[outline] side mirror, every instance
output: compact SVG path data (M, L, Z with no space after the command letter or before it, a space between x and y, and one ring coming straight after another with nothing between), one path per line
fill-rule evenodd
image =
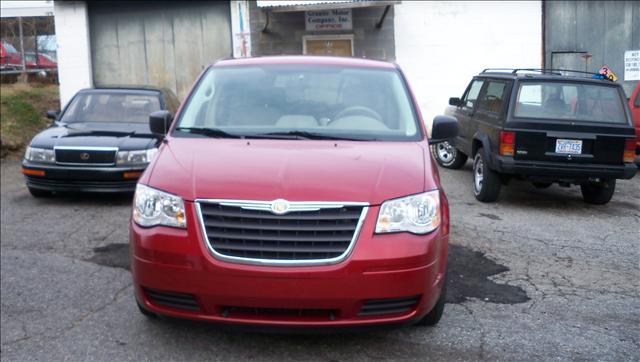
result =
M460 98L456 97L452 97L450 98L449 99L449 105L456 106L462 105L461 104L462 102Z
M58 117L60 112L59 111L49 110L46 112L46 116L48 119L57 120Z
M173 119L173 115L169 111L165 110L160 110L154 112L150 114L149 119L149 126L152 133L158 135L164 136L168 131L171 125Z
M457 137L459 130L458 122L456 118L449 116L445 116L441 115L435 117L433 121L432 130L432 135L429 140L430 144L441 143L441 142L448 141Z

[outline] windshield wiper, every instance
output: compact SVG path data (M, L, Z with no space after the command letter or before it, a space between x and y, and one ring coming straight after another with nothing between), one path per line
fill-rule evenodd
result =
M338 140L361 141L375 141L375 138L362 138L342 136L338 135L328 134L296 130L291 131L273 132L258 134L247 135L246 137L267 138L281 138L300 139L327 140Z
M204 135L209 137L218 138L243 138L243 136L235 134L229 133L218 128L212 128L190 127L177 127L176 129L177 131L188 132L188 133Z

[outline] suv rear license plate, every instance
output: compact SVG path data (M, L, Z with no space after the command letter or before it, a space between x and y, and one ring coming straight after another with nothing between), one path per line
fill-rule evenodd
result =
M563 154L581 154L582 150L582 140L557 139L556 144L555 152Z

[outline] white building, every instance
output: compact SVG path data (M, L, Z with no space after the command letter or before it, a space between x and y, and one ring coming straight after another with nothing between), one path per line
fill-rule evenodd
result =
M246 1L203 3L177 2L173 5L148 3L127 5L78 1L55 1L55 12L58 49L61 102L66 103L78 89L95 85L150 83L171 88L182 98L202 69L220 57L268 54L261 45L262 27L275 26L278 12L289 11L286 24L290 24L296 10L304 20L305 9L339 8L343 9L353 7L353 26L344 31L333 31L321 36L305 34L304 21L300 22L302 30L291 30L293 45L281 52L302 54L307 51L302 39L323 38L351 39L351 55L375 53L357 49L368 44L366 37L376 33L377 18L363 23L358 14L364 6L373 7L367 14L380 14L380 31L388 31L388 26L393 26L390 37L381 37L382 41L391 41L380 54L384 54L385 59L396 60L406 72L428 124L435 115L442 113L449 97L460 96L473 75L488 67L524 67L539 68L542 64L542 1L489 2L371 1L343 0L330 2L323 1L263 2L257 6ZM370 29L357 28L364 26L370 23ZM250 14L262 19L250 19Z

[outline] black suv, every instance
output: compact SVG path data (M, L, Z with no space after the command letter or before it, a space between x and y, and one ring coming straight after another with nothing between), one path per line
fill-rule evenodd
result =
M471 81L461 98L450 98L446 113L457 118L460 125L459 136L450 143L434 145L436 161L443 167L455 169L463 166L469 156L473 159L474 184L473 189L477 199L484 202L494 202L498 197L501 185L514 178L532 181L536 187L545 188L556 182L565 187L574 184L580 185L585 203L604 204L611 200L617 179L631 179L637 170L634 163L635 135L631 116L622 86L608 80L594 79L594 74L574 71L519 69L486 69Z

